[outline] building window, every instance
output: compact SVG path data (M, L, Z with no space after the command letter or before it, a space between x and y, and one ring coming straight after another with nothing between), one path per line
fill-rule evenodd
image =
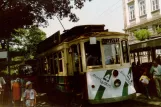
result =
M134 5L130 5L129 8L129 16L130 20L136 19L135 18L135 14Z
M139 0L139 4L140 16L142 16L146 14L146 9L145 0Z
M159 0L152 0L152 11L154 11L159 9Z

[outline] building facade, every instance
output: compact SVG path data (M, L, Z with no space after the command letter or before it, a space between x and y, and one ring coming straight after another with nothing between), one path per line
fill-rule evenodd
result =
M140 29L148 29L152 34L152 36L157 36L158 34L156 29L159 27L161 27L161 0L122 0L123 2L124 20L124 29L126 34L127 32L130 36L129 37L129 43L131 44L136 43L138 42L134 36L134 31L136 31Z

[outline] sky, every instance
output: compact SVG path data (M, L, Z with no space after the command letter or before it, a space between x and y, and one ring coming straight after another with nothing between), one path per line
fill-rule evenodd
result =
M75 12L77 16L78 16L80 20L77 22L70 22L68 18L61 20L61 22L66 30L71 28L75 26L81 25L98 24L103 24L105 25L105 29L107 29L110 31L125 32L123 31L124 27L123 11L122 4L122 0L93 0L90 2L86 2L81 10L77 9L73 9L73 12ZM47 26L49 27L43 28L41 27L40 29L44 31L47 35L48 38L50 36L59 30L60 30L61 34L63 31L64 30L59 21L55 16L54 19L48 20L49 25Z

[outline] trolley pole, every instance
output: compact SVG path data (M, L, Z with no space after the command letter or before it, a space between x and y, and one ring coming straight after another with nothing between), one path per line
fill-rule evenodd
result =
M64 31L66 31L65 28L62 23L58 17L59 16L56 16L62 27L63 27Z

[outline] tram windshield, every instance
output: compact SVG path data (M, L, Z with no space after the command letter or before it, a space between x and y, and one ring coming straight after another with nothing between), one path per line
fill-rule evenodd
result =
M87 42L85 42L85 46L86 58L87 66L91 66L102 65L101 56L100 43L98 40L96 44L90 44L89 41Z
M106 65L115 64L120 64L120 56L119 51L120 53L120 47L119 43L115 44L104 44L103 46L104 48L105 62Z

